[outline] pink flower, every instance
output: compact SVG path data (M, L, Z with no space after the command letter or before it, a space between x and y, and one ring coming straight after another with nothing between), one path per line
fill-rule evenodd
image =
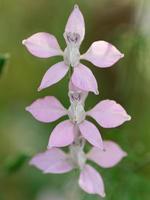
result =
M86 160L88 159L94 162L100 166L104 168L109 168L114 166L120 162L122 158L126 156L127 155L119 146L119 145L114 142L110 141L104 141L104 148L105 150L103 151L98 148L94 147L86 154L84 154L82 147L78 146L71 146L71 148L69 154L64 153L63 151L57 148L52 148L43 153L38 154L34 157L32 159L30 162L31 165L33 165L39 169L43 171L43 173L55 173L57 174L69 172L75 168L79 168L80 170L79 182L78 182L80 187L86 192L92 194L97 194L103 197L105 197L105 192L103 180L101 176L93 167L88 164L86 164Z
M39 99L34 102L28 107L25 109L28 111L39 121L47 123L52 122L56 120L65 115L69 115L69 120L66 120L58 124L53 130L50 136L48 148L57 147L63 147L72 144L77 136L78 132L80 132L82 137L86 139L90 143L94 146L103 149L103 144L100 132L95 125L91 122L85 119L87 115L95 119L99 125L105 128L113 128L119 126L125 122L131 119L131 118L124 109L123 107L112 100L104 100L100 102L93 108L89 112L85 112L83 104L79 101L77 102L75 101L71 102L71 105L68 110L64 108L60 102L56 98L52 96L48 96L41 99Z
M84 65L80 63L81 59L89 61L98 67L104 68L109 67L116 63L119 59L123 57L123 54L118 51L117 48L107 42L103 41L97 41L92 44L87 51L87 52L82 55L80 55L79 49L82 41L83 41L85 33L85 25L83 15L76 4L73 10L68 19L65 29L64 36L67 46L63 52L58 43L56 38L52 35L48 33L43 32L37 33L28 38L23 40L23 44L27 47L28 51L33 55L42 58L48 58L54 56L63 56L64 60L63 62L60 62L54 65L50 68L48 70L45 74L39 87L39 91L56 83L62 79L68 72L70 65L73 69L73 73L71 79L74 85L79 88L85 91L91 91L98 95L98 89L97 82L91 70Z

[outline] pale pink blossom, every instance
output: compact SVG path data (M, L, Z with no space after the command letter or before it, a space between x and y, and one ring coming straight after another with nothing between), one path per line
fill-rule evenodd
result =
M124 109L121 105L112 100L104 100L100 102L93 108L89 111L86 112L84 109L84 105L79 101L75 101L71 102L69 109L65 109L61 103L53 96L48 96L37 100L25 109L28 111L39 121L47 123L52 122L60 118L65 115L68 115L69 119L59 123L53 130L51 134L49 139L48 148L57 147L63 147L72 144L76 137L78 137L78 132L80 132L82 137L86 139L90 143L94 146L103 149L103 144L101 135L97 127L93 123L86 119L87 115L95 119L99 125L105 128L111 128L118 127L126 121L130 120L131 118Z
M76 4L68 19L65 29L64 36L67 46L63 52L58 43L56 38L52 35L48 33L42 32L37 33L28 38L22 41L23 43L31 54L38 57L43 58L48 58L54 56L63 56L63 62L60 62L54 65L46 72L38 89L39 91L56 83L62 79L66 75L69 70L70 65L73 69L73 73L71 79L74 85L79 88L85 91L91 91L98 95L98 89L97 82L91 70L84 65L80 63L81 59L89 61L98 67L103 68L109 67L116 63L120 59L123 57L123 54L119 52L119 50L111 44L107 42L103 41L95 41L83 55L80 55L79 49L82 41L83 41L85 34L85 24L83 16L78 6Z
M112 141L104 141L104 150L100 150L99 148L93 147L86 155L84 152L82 146L72 145L70 148L70 152L67 154L65 153L61 150L57 148L52 148L48 150L33 157L29 164L33 165L44 172L42 173L52 173L56 174L69 172L70 171L76 168L80 169L79 181L78 182L80 187L86 192L92 194L97 194L103 197L105 197L105 192L103 180L101 176L93 167L88 164L86 164L86 160L88 159L94 162L100 166L104 168L109 168L114 166L120 162L122 158L126 156L128 154L121 149L119 145Z

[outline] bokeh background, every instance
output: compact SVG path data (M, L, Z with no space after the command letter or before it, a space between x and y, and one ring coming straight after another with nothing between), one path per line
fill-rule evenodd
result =
M66 107L70 104L67 95L67 87L68 79L67 77L52 87L41 92L37 92L37 88L45 71L52 65L62 59L57 57L46 59L41 59L31 56L22 45L21 41L34 33L44 31L55 35L64 50L65 44L63 37L64 28L68 17L75 3L77 3L82 11L86 22L86 36L81 48L82 54L94 40L105 40L115 45L125 54L124 58L111 68L105 69L100 69L87 62L86 65L91 68L98 81L100 92L99 96L90 94L86 102L86 109L90 109L96 103L102 99L113 99L123 105L132 117L132 121L114 129L100 129L104 139L111 139L119 143L123 149L128 152L128 157L123 160L118 166L110 169L98 169L105 181L106 195L106 200L150 200L150 82L150 1L138 0L57 0L12 0L0 0L0 57L1 63L0 72L0 200L99 200L99 196L86 194L79 189L77 183L77 176L75 172L62 175L44 175L36 169L28 165L28 159L35 154L46 149L49 136L52 129L58 122L49 124L43 124L33 119L31 115L25 111L25 107L38 98L48 95L55 95Z

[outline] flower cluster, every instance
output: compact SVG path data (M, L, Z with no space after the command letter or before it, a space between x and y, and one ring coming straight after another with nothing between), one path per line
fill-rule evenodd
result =
M69 90L68 94L70 102L70 106L67 110L54 96L47 96L37 100L25 109L29 112L39 121L47 123L55 121L63 116L67 115L68 119L58 124L53 130L50 136L47 149L44 153L37 154L30 162L30 164L35 166L45 173L65 173L77 168L80 170L79 185L85 192L92 194L97 194L104 197L105 195L103 180L100 174L91 166L85 161L90 160L104 168L114 167L121 159L127 155L115 142L103 140L98 128L90 121L85 118L88 116L92 118L103 128L111 128L118 127L126 121L130 120L131 118L121 105L112 100L104 100L100 102L89 111L85 111L84 104L89 92L99 93L97 82L91 70L79 62L83 59L89 61L98 67L103 68L110 67L124 56L116 47L104 41L97 41L92 44L87 51L87 52L81 55L79 49L85 34L85 25L83 15L76 4L73 10L69 17L65 28L64 37L67 45L64 51L62 51L56 39L53 35L43 32L37 33L24 40L23 43L32 55L42 58L48 58L54 56L63 56L63 61L56 64L48 69L44 76L38 89L39 91L56 83L64 77L71 68L72 74L68 86ZM93 146L89 152L85 154L84 147L87 141ZM67 154L59 148L69 146L69 150Z

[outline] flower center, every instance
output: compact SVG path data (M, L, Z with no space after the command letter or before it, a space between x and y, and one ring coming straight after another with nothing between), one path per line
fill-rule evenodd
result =
M70 66L75 67L79 64L80 56L79 47L80 35L76 33L74 33L68 32L70 33L65 33L64 35L65 41L66 39L67 46L64 51L64 60L65 64L69 66L72 65Z
M67 35L66 36L67 42L71 44L72 43L73 44L77 44L78 46L80 39L80 35L77 33L73 33L69 32L65 34Z
M81 101L81 99L82 93L80 92L69 92L70 101L73 103L73 102L77 102L76 103Z
M68 110L68 115L70 119L73 123L77 123L78 124L84 121L86 115L83 105L79 102L72 102L71 105Z
M82 91L79 89L73 89L75 90L70 89L68 93L70 100L70 102L75 103L80 103L84 106L85 99L87 98L88 92Z

